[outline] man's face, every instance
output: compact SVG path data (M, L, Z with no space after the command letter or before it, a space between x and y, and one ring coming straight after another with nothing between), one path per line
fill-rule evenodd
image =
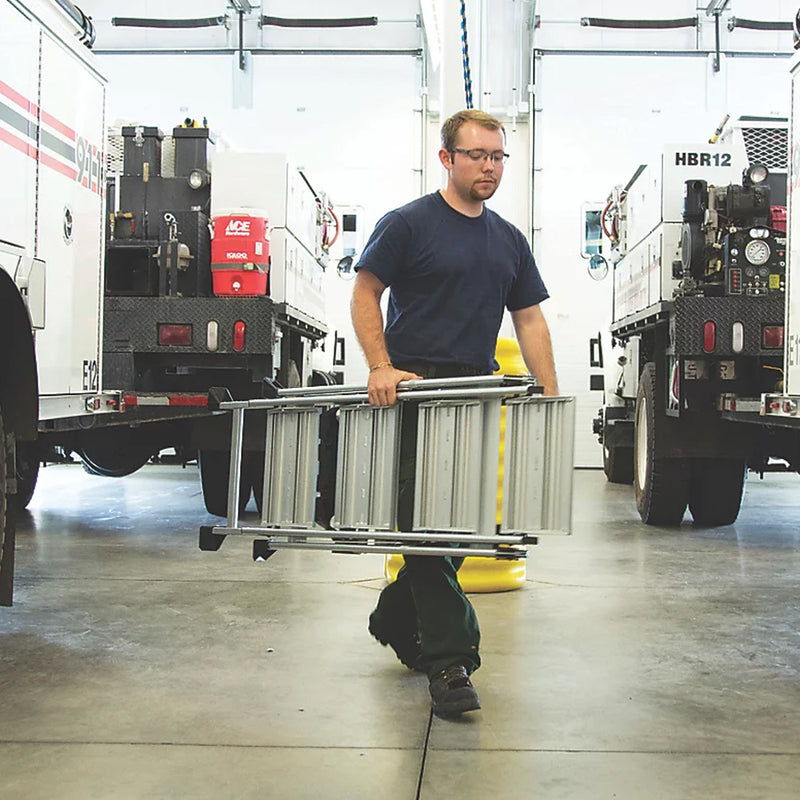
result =
M461 198L471 201L484 201L490 198L498 188L503 172L503 162L494 163L489 157L474 162L467 153L457 152L444 155L446 151L442 151L443 162L449 171L451 185ZM488 154L503 150L504 146L503 134L501 130L490 130L472 122L467 122L461 126L458 132L455 146L460 150L482 150Z

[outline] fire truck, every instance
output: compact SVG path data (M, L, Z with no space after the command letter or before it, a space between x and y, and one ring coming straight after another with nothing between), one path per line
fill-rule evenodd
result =
M793 433L800 423L800 281L796 274L800 259L800 196L798 189L800 182L800 52L796 52L790 65L791 83L791 105L789 134L790 138L788 184L789 193L788 236L788 265L786 293L786 327L784 357L785 378L780 391L765 394L762 398L761 411L763 419L773 425L781 425L787 433ZM798 11L794 22L794 46L796 51L800 50L800 11Z
M784 374L785 309L790 272L786 214L787 137L786 120L743 118L725 125L707 142L666 146L658 162L640 167L626 184L614 188L600 217L604 240L613 269L612 372L606 381L604 406L594 424L603 448L605 473L609 481L634 484L637 509L644 523L655 525L679 525L688 507L696 525L713 526L733 523L739 512L747 472L800 468L800 440L796 432L776 425L762 413L763 396L781 391Z
M272 396L276 388L333 382L331 372L312 368L312 354L325 340L323 279L329 247L339 230L330 202L283 154L216 152L209 128L185 122L166 136L157 128L133 123L108 136L106 116L107 82L89 50L95 36L89 19L68 0L0 0L0 158L4 179L0 185L0 360L0 545L0 604L11 604L14 560L14 510L26 507L33 493L41 461L54 452L78 455L88 472L114 478L132 473L165 448L174 448L187 459L197 454L205 507L212 515L226 515L231 421L215 411L215 396L240 400ZM245 451L252 451L241 472L240 503L246 504L264 462L263 420L255 416L245 437Z

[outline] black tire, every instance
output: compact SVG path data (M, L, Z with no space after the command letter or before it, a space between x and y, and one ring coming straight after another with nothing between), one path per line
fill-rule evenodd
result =
M687 505L689 493L689 475L688 464L685 459L656 457L657 449L666 435L667 421L663 412L663 403L659 402L656 381L656 369L654 363L647 363L640 377L636 403L634 438L634 485L637 509L643 522L650 525L672 526L680 524Z
M691 466L692 479L689 496L689 508L696 524L705 527L714 527L732 524L737 519L744 491L746 472L745 461L732 459L695 459Z
M15 542L14 513L8 502L7 485L6 440L6 433L2 409L0 405L0 606L11 606L13 599L14 554Z
M327 372L319 370L312 370L311 385L314 386L332 386L337 384L336 376L331 372Z
M17 442L16 449L16 468L17 494L9 496L9 501L17 511L21 511L27 508L34 494L38 478L40 466L40 456L39 449L34 443Z
M603 449L603 469L608 481L613 483L630 484L633 482L634 472L634 461L633 448L620 446L610 448L604 444Z
M216 450L199 450L198 455L198 463L201 485L205 506L209 514L227 518L228 484L230 469L230 451ZM243 459L240 481L239 512L243 512L250 498L252 488L252 477L249 460L246 455Z
M148 462L157 452L157 448L139 441L140 434L134 428L119 427L105 431L102 435L86 437L75 451L82 461L83 467L87 473L103 477L120 478L134 473Z

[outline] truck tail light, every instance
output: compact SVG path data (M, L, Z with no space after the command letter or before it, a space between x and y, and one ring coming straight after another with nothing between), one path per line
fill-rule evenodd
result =
M762 342L764 348L782 348L784 344L784 326L772 325L763 326L762 333Z
M206 328L206 346L213 354L219 346L219 323L215 320L212 319Z
M673 365L671 379L671 383L670 402L677 405L680 399L680 376L678 364L677 362Z
M716 327L714 321L705 321L703 328L703 350L707 353L711 353L714 351L716 342Z
M192 342L192 326L189 324L172 324L160 323L158 326L158 345L181 346L190 346Z
M245 325L244 321L240 320L234 324L233 335L233 348L238 352L243 351L245 344Z
M733 323L731 332L732 340L732 348L734 352L741 353L744 347L744 327L742 322L738 321Z

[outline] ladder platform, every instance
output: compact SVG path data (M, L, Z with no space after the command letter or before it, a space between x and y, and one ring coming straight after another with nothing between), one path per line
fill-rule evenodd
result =
M406 381L398 386L398 404L386 407L370 406L365 386L332 386L279 390L277 398L221 402L218 407L233 414L227 524L200 528L200 548L218 550L227 535L254 536L254 558L265 559L279 549L314 549L342 553L376 553L437 556L450 555L506 559L522 558L540 534L571 532L575 397L546 397L537 392L532 379L513 375ZM263 481L256 488L261 500L258 525L241 525L238 515L245 413L258 410L266 416ZM398 490L402 442L406 461L413 460L414 485L412 530L398 532ZM320 521L320 502L324 499L330 512Z

